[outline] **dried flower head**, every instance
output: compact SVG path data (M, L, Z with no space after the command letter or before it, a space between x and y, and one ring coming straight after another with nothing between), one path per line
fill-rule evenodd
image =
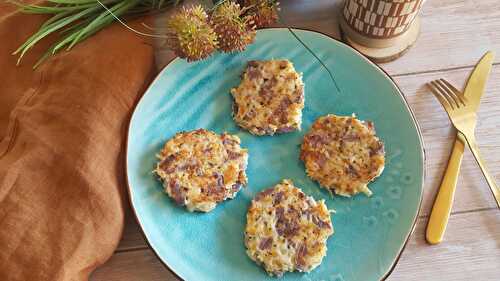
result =
M208 16L204 10L199 4L188 8L184 7L170 18L167 24L167 44L180 58L185 58L189 61L199 60L207 57L213 53L217 47L217 36L208 21Z
M248 8L248 14L252 17L252 21L253 21L256 28L266 27L277 22L278 18L278 8L279 2L275 0L241 0L244 8Z
M243 16L243 11L240 6L240 5L232 1L226 1L215 8L210 18L210 21L213 28L218 37L219 49L225 52L242 51L246 48L247 45L253 42L256 34L254 26L249 16Z

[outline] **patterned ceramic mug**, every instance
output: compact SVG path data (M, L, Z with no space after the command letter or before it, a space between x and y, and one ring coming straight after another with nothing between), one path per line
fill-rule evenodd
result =
M345 0L342 14L347 25L362 35L370 38L379 39L385 39L395 37L407 31L413 22L425 0Z

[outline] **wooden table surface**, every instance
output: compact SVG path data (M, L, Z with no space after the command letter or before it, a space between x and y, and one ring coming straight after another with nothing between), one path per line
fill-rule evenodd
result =
M428 280L454 281L463 280L500 281L500 211L496 209L494 200L482 175L470 153L466 150L452 212L444 242L434 247L425 243L425 228L435 195L449 155L454 136L454 132L444 111L435 99L424 86L426 82L439 78L445 78L461 89L478 59L488 50L496 51L497 55L481 104L476 134L482 152L493 176L500 182L500 5L498 0L440 0L426 2L421 13L422 27L420 38L408 53L396 61L380 65L397 81L415 113L423 133L427 160L425 187L422 207L415 231L395 270L387 280L423 281ZM174 281L178 280L162 265L146 244L134 219L128 209L126 225L122 239L113 257L90 277L92 281L146 281L159 280ZM316 30L339 38L337 15L341 1L329 0L281 0L282 15L289 25ZM161 69L172 56L158 43L156 50L158 68ZM159 17L157 22L161 24L166 20L164 15Z

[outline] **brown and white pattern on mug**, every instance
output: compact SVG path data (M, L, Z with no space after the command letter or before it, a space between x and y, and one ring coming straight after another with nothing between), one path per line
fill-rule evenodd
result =
M408 29L418 13L424 0L389 0L385 1L379 0L345 0L342 13L348 25L357 31L366 36L374 38L388 38L396 36L404 32Z

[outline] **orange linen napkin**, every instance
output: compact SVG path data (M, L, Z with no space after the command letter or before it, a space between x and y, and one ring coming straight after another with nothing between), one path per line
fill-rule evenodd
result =
M119 25L115 25L93 36L69 52L65 52L48 61L35 71L30 68L43 50L44 45L34 49L22 63L21 67L15 67L16 57L10 54L39 26L44 17L19 14L11 4L0 2L0 281L87 280L90 272L103 263L111 256L119 241L124 223L125 188L124 159L125 134L132 108L150 80L153 69L153 48L137 36Z

